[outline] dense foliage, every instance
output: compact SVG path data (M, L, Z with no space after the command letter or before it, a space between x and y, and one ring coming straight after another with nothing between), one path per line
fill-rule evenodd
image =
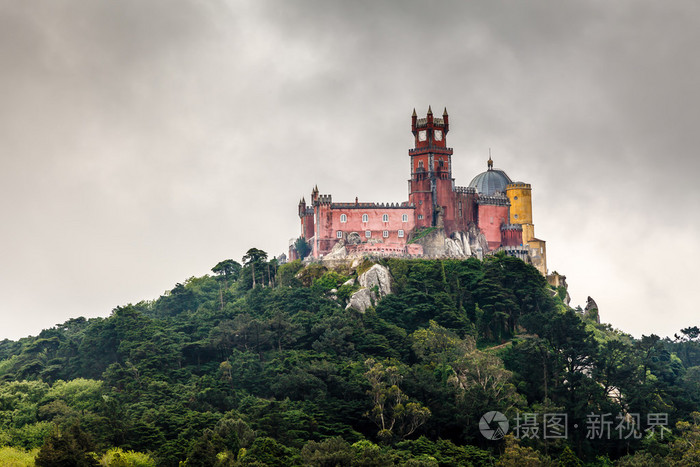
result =
M346 282L371 267L371 262L329 270L321 265L268 261L266 252L251 248L241 263L226 259L212 268L213 276L191 278L156 300L116 308L108 318L73 319L31 338L0 342L0 447L0 463L7 458L20 465L88 465L317 465L321 466L384 465L614 465L692 464L700 459L700 333L697 327L684 329L674 340L645 335L640 341L587 318L563 304L561 291L553 290L536 270L518 259L497 255L482 261L383 259L393 279L393 292L363 314L345 307L347 299L359 287ZM513 418L520 414L567 413L568 438L549 440L508 436L498 441L488 440L479 433L479 418L488 411L499 411ZM619 440L586 436L589 414L668 414L667 431Z

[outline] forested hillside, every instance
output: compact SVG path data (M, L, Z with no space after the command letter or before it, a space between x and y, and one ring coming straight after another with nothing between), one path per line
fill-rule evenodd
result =
M364 313L345 308L348 298L360 287L347 282L370 268L372 261L330 270L321 265L268 261L266 253L252 248L240 263L229 259L214 266L211 275L189 279L155 300L117 307L108 318L73 319L27 339L0 342L0 447L0 465L53 465L158 465L171 466L300 465L337 466L580 465L691 465L700 463L700 333L697 327L686 328L671 340L649 335L637 340L570 309L562 301L562 291L553 290L534 268L515 258L497 255L483 260L377 260L390 271L393 291ZM509 435L499 440L486 439L479 430L480 417L490 411L502 412L510 421ZM566 414L566 437L544 438L544 414Z

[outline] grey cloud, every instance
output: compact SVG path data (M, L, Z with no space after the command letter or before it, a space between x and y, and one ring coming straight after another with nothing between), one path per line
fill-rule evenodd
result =
M686 294L692 272L688 257L698 259L698 249L686 243L700 227L695 215L698 133L698 7L692 2L472 2L244 2L149 1L77 2L5 2L0 5L0 86L6 91L0 117L0 205L9 220L0 236L0 253L5 267L0 274L0 324L6 336L18 337L77 315L104 316L115 306L156 296L189 276L203 274L224 257L238 258L252 245L278 254L298 231L294 204L315 184L338 199L402 201L406 196L409 112L448 107L453 123L448 143L455 148L456 181L463 185L484 168L490 147L497 164L515 178L533 183L537 233L548 240L551 267L567 274L577 304L592 294L603 309L603 318L634 333L670 333L693 322ZM670 318L660 325L654 310L667 302ZM683 249L683 258L665 252Z

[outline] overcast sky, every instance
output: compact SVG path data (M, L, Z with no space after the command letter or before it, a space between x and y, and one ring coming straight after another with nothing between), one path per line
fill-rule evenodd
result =
M3 215L0 243L0 339L31 335L73 317L108 316L115 306L155 298L191 276L205 275L220 259L240 259L251 246L279 255L299 232L296 202L315 185L336 199L393 202L407 200L411 113L448 108L451 126L447 144L454 148L453 172L460 186L485 169L490 147L496 167L533 186L535 235L547 241L549 269L566 274L574 305L585 305L588 294L598 302L603 321L633 334L672 335L684 326L700 325L696 296L699 243L700 53L700 4L696 1L474 1L470 2L280 1L276 2L0 0L0 205Z

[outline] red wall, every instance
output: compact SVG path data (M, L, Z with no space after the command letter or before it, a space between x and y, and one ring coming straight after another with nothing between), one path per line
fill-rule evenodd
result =
M518 246L522 245L522 229L503 229L501 232L501 246Z
M489 245L489 248L493 249L498 248L501 244L501 232L500 227L502 223L509 223L508 206L491 205L485 204L480 204L478 207L478 226L484 233Z
M333 207L329 204L320 204L317 208L319 212L319 225L316 226L319 237L318 242L318 251L314 255L322 255L329 252L338 240L337 231L342 232L344 240L350 232L357 232L363 242L372 239L380 241L388 248L390 244L397 248L404 248L410 232L415 228L415 209L407 206L393 207L384 207L373 204L364 206L348 203L349 207ZM341 217L344 213L347 217L347 222L341 222ZM362 222L362 217L365 213L368 217L367 222ZM398 237L399 229L404 231L404 237ZM366 230L371 232L371 237L365 237ZM387 222L383 222L383 214L388 216ZM388 237L383 236L383 231L388 231ZM407 216L407 220L403 222L403 215Z

